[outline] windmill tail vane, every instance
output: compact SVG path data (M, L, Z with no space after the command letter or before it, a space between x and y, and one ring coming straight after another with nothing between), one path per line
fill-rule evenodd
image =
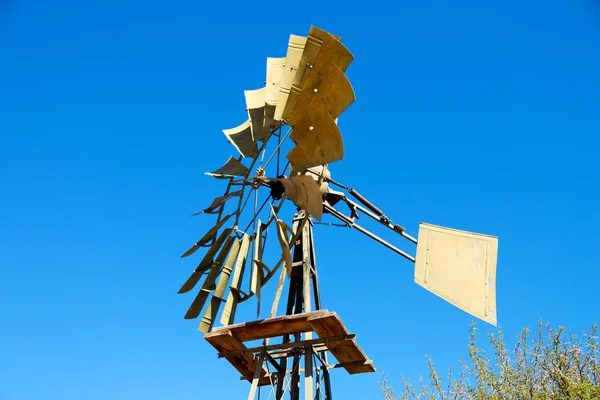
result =
M234 152L222 166L206 174L227 183L225 191L193 216L206 214L216 216L215 224L180 257L189 257L201 248L208 248L199 263L178 293L189 293L204 278L202 285L185 315L186 320L201 317L199 330L206 333L205 338L252 383L249 399L254 397L257 387L270 383L278 400L287 390L292 398L298 398L300 356L305 358L305 371L314 371L303 380L306 391L330 399L328 352L350 373L371 372L375 369L336 315L323 309L320 300L313 231L314 222L327 218L358 231L414 263L414 279L416 283L461 309L492 324L496 325L496 304L495 283L498 242L497 237L420 223L417 239L408 234L402 226L393 222L383 211L355 189L332 179L329 165L344 158L344 142L337 122L342 113L355 101L354 91L345 73L354 58L339 37L313 26L306 37L290 35L285 58L267 58L265 87L244 91L247 119L236 127L222 130ZM234 325L237 306L255 297L257 319L264 304L262 289L275 275L277 284L267 319ZM364 215L417 247L414 255L383 239L357 221ZM286 312L283 317L276 316L285 284L288 288ZM293 203L295 214L291 224L285 222L285 205ZM243 341L263 339L261 348L245 348ZM283 336L282 345L268 345L269 338ZM293 372L286 370L288 358L293 358ZM314 356L320 360L322 367L312 365ZM214 328L219 312L222 327ZM267 254L274 254L277 261L268 261ZM273 373L264 367L270 364L276 369ZM316 380L322 379L323 388L314 384ZM313 339L315 331L320 338Z

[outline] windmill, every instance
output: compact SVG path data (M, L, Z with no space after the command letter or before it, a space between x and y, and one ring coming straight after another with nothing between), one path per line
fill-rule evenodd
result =
M223 131L234 152L222 167L206 174L224 181L226 191L196 215L207 214L216 216L216 224L181 257L188 257L203 247L207 249L196 269L178 292L188 293L202 280L201 287L185 315L186 320L200 317L199 329L221 358L228 360L251 385L248 398L299 399L302 391L305 399L332 399L330 370L343 367L349 374L372 372L376 369L336 313L328 311L321 303L313 229L315 224L334 224L349 227L378 242L414 264L414 278L416 283L463 310L492 324L496 324L495 282L497 250L497 237L421 223L417 239L413 237L358 191L332 178L330 165L344 157L344 146L337 119L355 100L354 92L345 72L354 58L338 37L313 26L306 37L291 35L285 58L267 58L265 87L244 91L247 116L241 125ZM407 245L417 246L415 256L364 228L361 217L374 220L384 230L389 230ZM256 300L257 321L235 322L237 307L252 299ZM263 289L274 278L274 295L267 300ZM278 313L285 286L287 293L284 312ZM294 211L291 221L284 214ZM269 316L260 320L261 311Z

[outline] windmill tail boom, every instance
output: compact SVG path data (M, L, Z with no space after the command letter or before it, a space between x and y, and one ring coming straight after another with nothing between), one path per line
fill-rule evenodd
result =
M358 192L355 189L351 188L348 191L351 195L359 201L370 210L378 216L381 217L385 214L379 208L374 205Z
M409 260L415 263L415 257L414 257L393 245L376 235L367 230L354 222L353 219L343 214L334 208L327 204L324 204L324 211L344 222L350 227L355 229L385 246Z

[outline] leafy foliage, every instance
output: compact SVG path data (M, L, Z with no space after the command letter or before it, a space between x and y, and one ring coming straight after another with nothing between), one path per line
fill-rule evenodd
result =
M471 325L468 347L469 362L460 361L460 372L455 377L451 368L445 381L438 373L432 360L427 356L429 371L427 384L421 377L418 386L402 378L403 390L399 393L395 392L384 372L379 380L383 395L383 400L406 399L430 400L479 399L503 400L530 399L540 400L561 399L578 399L585 400L600 399L600 365L598 333L598 327L595 323L588 332L579 337L571 333L563 326L554 329L541 320L533 333L526 327L518 334L516 346L509 352L501 330L487 334L492 356L476 344L476 324Z

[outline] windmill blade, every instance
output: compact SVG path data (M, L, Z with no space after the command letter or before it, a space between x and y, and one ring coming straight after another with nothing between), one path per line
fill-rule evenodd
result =
M496 265L498 246L498 237L485 235L421 223L418 236L417 253L415 265L415 282L428 290L461 309L496 326Z
M199 212L192 214L192 216L196 216L204 213L207 214L212 214L216 213L216 209L218 208L231 198L241 195L242 190L237 190L239 191L232 192L216 198L213 201L210 206Z
M321 165L328 164L343 159L344 153L344 146L342 137L338 127L334 120L325 109L315 107L308 109L303 118L294 128L293 132L290 136L296 145L286 156L290 162L294 170L298 171Z
M315 69L321 71L321 75L330 65L337 65L343 74L354 58L347 48L342 45L340 41L327 32L313 26L310 30L306 44L291 88L289 97L286 103L282 116L283 120L289 120L296 106L296 103L300 95L304 90L304 85L308 75L308 70Z
M303 175L298 176L293 176L289 178L276 179L281 182L284 188L287 198L300 208L304 210L321 222L323 211L323 205L321 192L319 187L315 181L311 176Z
M258 147L252 136L252 128L251 121L248 120L237 127L223 130L223 132L227 138L227 139L238 151L243 157L255 157L258 153Z
M284 71L282 77L277 103L273 118L277 121L281 121L283 112L285 108L292 84L299 66L300 60L305 47L307 38L302 36L290 35L287 52L284 64Z
M264 265L260 260L262 257L262 247L263 243L262 232L262 222L258 220L255 234L254 245L254 253L252 275L251 273L250 294L252 295L256 295L257 299L257 318L260 313L261 289L262 281L264 277L262 268Z
M291 276L292 269L293 265L291 254L290 246L288 242L288 238L286 232L292 232L291 228L281 220L276 217L275 222L276 222L278 238L282 252L282 257L284 261L284 265L287 272L288 277Z
M218 230L224 225L227 220L237 213L237 211L233 213L228 215L223 218L213 227L197 242L189 249L185 253L180 256L182 258L186 257L192 254L196 251L202 246L209 242Z
M264 127L265 135L268 135L269 129L274 127L278 124L274 117L279 95L279 90L282 83L285 65L285 58L267 58L266 84L265 99Z
M327 110L334 119L340 116L355 100L355 95L350 82L346 76L336 64L322 64L309 70L300 95L296 98L295 92L290 93L289 103L296 102L295 106L288 120L289 126L296 126L307 110L318 108Z
M221 267L231 248L235 240L235 237L229 236L225 244L221 250L216 260L212 264L209 272L198 294L190 306L184 318L187 319L193 319L198 317L205 304L208 297L213 288L216 279L221 271Z
M215 171L211 172L206 172L205 174L219 179L230 178L238 176L247 176L249 171L241 162L231 156L226 163L221 167Z
M264 125L265 119L266 87L255 90L245 90L244 93L246 101L246 107L251 124L251 132L253 141L263 140L268 137L268 129L265 133Z
M232 272L235 263L240 250L241 240L234 239L233 244L222 270L217 284L212 296L212 298L202 319L199 327L199 331L204 332L209 332L212 328L217 314L218 314L221 303L224 301L224 294Z
M243 235L241 246L236 262L230 289L223 312L221 319L221 323L224 325L229 325L233 323L237 307L242 280L249 249L250 237L246 234Z
M218 238L213 244L210 248L201 262L188 279L180 289L177 294L185 293L191 290L197 283L202 275L213 263L213 259L215 255L229 236L232 230L231 228L226 228L221 234Z

